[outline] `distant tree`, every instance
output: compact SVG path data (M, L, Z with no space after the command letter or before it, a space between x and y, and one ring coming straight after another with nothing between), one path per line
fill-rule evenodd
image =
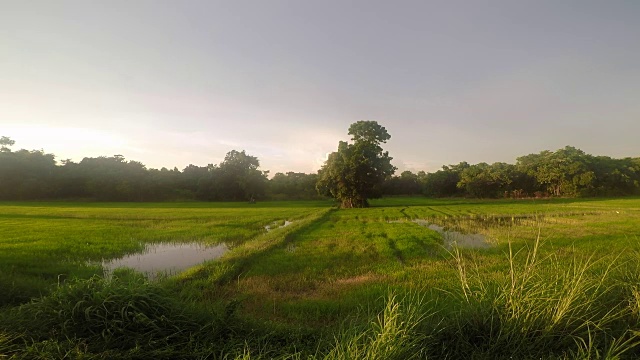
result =
M94 158L89 158L85 157L76 167L70 167L69 170L74 169L76 173L83 179L84 185L84 196L94 199L104 201L143 201L149 199L149 173L144 164L136 161L126 161L122 155L115 155L111 157L102 156Z
M209 165L207 175L198 181L198 189L197 194L198 198L205 200L215 200L234 201L249 200L259 198L263 196L265 192L267 184L267 177L268 171L263 171L259 170L259 158L246 154L245 150L241 151L232 150L226 154L224 161L217 165Z
M341 141L336 152L331 153L319 173L319 178L316 187L321 194L331 196L337 199L343 208L355 208L368 207L368 198L375 198L381 196L381 187L385 180L395 173L396 168L390 163L392 159L387 152L383 152L381 145L391 138L386 129L374 121L358 121L350 126L348 134L352 136L352 144Z
M485 163L481 163L467 167L460 173L460 180L457 185L459 188L464 189L467 195L480 198L494 197L504 196L505 193L511 196L511 191L514 190L512 184L514 180L515 169L514 165L499 162L491 165Z
M1 138L0 136L0 151L3 152L9 152L12 150L8 147L15 145L15 141L6 136L2 136Z
M3 148L0 152L0 199L7 200L23 200L42 199L54 197L55 189L56 163L54 155L45 153L41 150L34 150L30 151L23 149L13 152L3 145L14 145L13 141L5 137L2 137Z
M74 162L70 159L61 160L62 166L59 167L57 182L57 197L68 199L76 199L88 197L85 190L85 185L88 175L80 171L80 164Z
M588 192L583 191L583 195L617 196L637 194L640 190L640 159L625 158L623 159L613 159L607 156L596 156L590 158L589 167L595 178L591 187Z
M272 199L315 199L318 193L338 199L343 207L367 207L367 199L385 194L402 195L421 193L427 196L442 197L464 196L477 197L505 197L520 198L530 196L611 196L640 195L640 158L613 159L607 156L594 156L570 146L554 151L544 151L519 157L515 165L503 163L470 165L466 162L446 166L432 174L421 171L416 174L406 171L398 176L392 176L395 169L390 163L391 158L380 146L390 138L385 128L372 121L361 121L350 125L349 131L353 143L342 142L317 174L309 174L290 172L276 174L271 181L267 179L267 171L260 171L258 159L241 151L230 151L220 164L204 166L188 165L182 172L177 169L147 169L141 162L125 160L123 154L109 157L85 158L78 164L69 159L56 163L55 155L39 150L12 150L15 141L5 136L0 136L0 200L73 199L89 199L103 201L149 201L197 199L204 200L249 200L267 196Z
M460 176L460 180L457 185L458 188L464 189L467 194L477 198L495 197L498 190L498 185L492 175L488 164L483 162L478 164L472 165L461 172Z
M567 145L565 148L552 152L547 150L543 151L538 154L531 154L517 158L517 167L528 174L534 177L539 185L546 188L549 193L554 196L577 196L581 194L590 192L593 187L595 179L595 173L589 168L592 157L581 150Z
M318 175L293 172L282 173L278 171L269 182L268 190L270 198L275 199L288 199L292 200L297 199L311 199L318 198L318 194L316 190L316 186Z
M268 172L264 172L259 169L260 164L258 158L253 156L247 155L244 150L240 152L233 150L226 154L224 161L219 165L219 169L225 178L227 186L226 192L235 194L233 200L251 200L260 197L264 194L266 186Z
M200 184L210 177L209 167L205 166L200 167L192 164L190 164L184 168L180 174L179 179L179 188L185 195L189 193L188 197L206 198L200 192Z
M456 165L446 165L434 173L422 174L419 173L419 181L421 185L423 194L427 196L438 197L450 197L463 195L463 190L457 186L460 181L462 172L471 165L466 162L461 162Z
M144 195L146 199L157 201L162 200L167 200L178 199L183 200L188 199L192 199L191 193L186 193L179 188L180 172L177 168L171 170L164 167L159 170L151 168L147 170L148 175L146 179L146 187Z
M386 195L415 195L421 193L420 189L419 176L407 170L402 172L399 176L394 176L386 180L383 186L383 193Z

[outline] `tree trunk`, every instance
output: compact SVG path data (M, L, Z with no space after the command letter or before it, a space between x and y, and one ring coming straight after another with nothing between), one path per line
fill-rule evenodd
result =
M369 206L369 202L365 199L353 198L347 198L342 200L341 204L341 208L364 208Z

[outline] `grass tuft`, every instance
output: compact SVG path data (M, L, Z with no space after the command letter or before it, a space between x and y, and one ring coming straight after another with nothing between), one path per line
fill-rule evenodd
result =
M230 330L225 322L234 314L227 314L218 317L213 314L195 313L158 285L148 281L142 275L127 271L116 271L112 279L106 279L95 277L85 280L77 280L57 288L51 294L14 309L6 314L0 321L0 328L27 335L33 344L28 347L27 353L54 353L58 355L85 353L136 352L162 349L171 353L171 349L179 349L191 346L196 338L202 334L213 341L221 341Z
M324 359L328 360L375 359L414 359L423 358L425 350L423 346L424 337L415 331L425 318L424 308L422 299L414 295L409 295L405 298L399 299L394 295L389 295L384 309L371 324L368 328L362 329L354 327L344 331L336 338L336 342L334 346Z

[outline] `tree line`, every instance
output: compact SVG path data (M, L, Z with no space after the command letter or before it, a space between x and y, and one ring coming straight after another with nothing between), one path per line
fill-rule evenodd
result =
M406 171L387 180L384 185L383 193L396 195L419 194L431 197L517 198L617 196L640 195L640 157L617 159L606 156L594 156L574 147L568 146L555 151L546 150L539 153L518 157L515 164L497 162L492 164L482 163L471 165L466 162L443 166L441 170L431 173L421 171L416 174Z
M339 199L345 207L366 206L367 199L384 195L420 195L434 197L520 198L531 197L623 196L640 194L640 158L615 159L607 156L594 156L570 146L554 151L544 151L519 157L515 164L500 163L471 165L466 162L444 166L440 170L430 173L405 171L395 176L390 156L379 146L390 137L384 128L373 122L357 122L349 129L354 143L341 142L337 151L331 154L325 166L315 174L292 172L275 174L270 180L267 171L261 170L258 158L236 150L229 151L221 163L204 166L189 165L183 169L158 169L148 168L140 162L126 159L120 155L85 158L78 162L63 160L58 163L54 155L40 150L11 150L16 143L8 137L0 137L0 200L45 200L50 199L116 201L157 201L180 200L230 201L314 199L328 195Z
M204 166L189 165L182 170L175 168L150 169L140 162L126 159L121 155L93 157L86 157L79 162L63 159L59 165L54 156L41 150L25 150L11 151L15 141L3 136L0 140L0 200L44 200L51 199L117 201L157 201L180 200L225 201L249 201L253 199L314 199L319 197L315 189L317 175L292 172L275 174L272 179L268 180L268 171L259 170L260 164L258 158L236 150L229 151L221 163Z

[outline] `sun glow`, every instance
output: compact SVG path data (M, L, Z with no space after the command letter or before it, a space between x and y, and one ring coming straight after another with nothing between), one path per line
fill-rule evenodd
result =
M127 147L127 143L125 139L115 134L103 131L93 129L70 127L58 127L47 125L41 125L35 126L17 126L2 128L2 136L7 136L17 142L12 150L25 149L31 150L36 149L40 149L46 152L55 154L59 159L69 158L78 161L87 156L109 156L117 154Z

